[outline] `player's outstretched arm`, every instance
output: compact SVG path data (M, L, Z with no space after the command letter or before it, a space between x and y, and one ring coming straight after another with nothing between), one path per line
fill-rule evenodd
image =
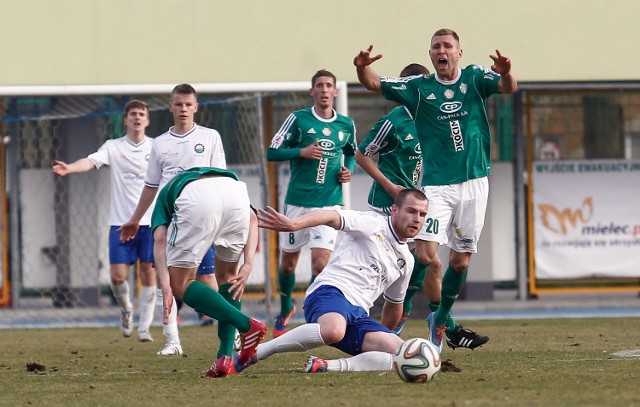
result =
M95 168L96 168L95 164L90 160L86 158L82 158L70 164L68 164L62 161L54 160L55 164L52 169L54 173L60 176L65 176L69 174L76 173L80 173L87 172Z
M338 230L341 225L341 218L337 211L333 210L319 210L308 213L294 219L291 219L275 210L274 208L268 206L264 209L259 209L258 214L259 226L267 229L279 231L297 231L311 226L326 225Z
M370 67L371 64L381 58L382 58L382 54L378 54L374 56L370 55L374 45L370 45L366 50L361 50L356 56L353 61L353 63L356 67L358 78L360 82L365 88L382 96L381 84L379 75Z
M499 73L501 77L498 83L499 92L503 94L509 94L515 92L517 89L517 81L511 70L511 63L510 58L504 55L498 50L496 50L496 55L490 55L490 57L493 61L491 68L494 72Z

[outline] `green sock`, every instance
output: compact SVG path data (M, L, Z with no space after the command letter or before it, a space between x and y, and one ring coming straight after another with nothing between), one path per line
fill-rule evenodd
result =
M220 323L227 322L233 325L242 333L247 332L250 328L250 318L237 309L232 305L220 294L203 283L194 280L186 289L183 296L183 302L190 306L197 312L203 313L213 318L217 319Z
M452 332L456 330L458 326L457 322L452 317L451 313L448 313L446 323L445 321L446 332ZM433 312L437 312L438 309L440 304L439 302L431 302L431 300L428 304L429 309Z
M295 285L295 273L288 275L284 275L279 269L278 278L280 288L279 292L280 296L281 307L281 311L280 315L284 316L288 315L291 311L293 307L293 303L292 296Z
M466 280L468 268L461 273L458 273L449 266L444 274L442 284L442 293L441 302L435 315L435 322L436 326L444 325L449 317L452 308Z
M413 256L415 261L414 265L405 297L403 305L403 314L409 314L412 308L412 299L415 295L418 292L422 289L427 271L428 266L432 263L425 264L419 261L417 257L414 252Z
M217 356L219 358L224 355L231 356L233 353L233 346L235 339L236 327L228 322L219 321L218 332L218 337L220 341L220 345ZM232 284L226 284L219 286L219 294L231 305L238 310L241 310L242 303L240 301L232 299L233 292L228 291Z

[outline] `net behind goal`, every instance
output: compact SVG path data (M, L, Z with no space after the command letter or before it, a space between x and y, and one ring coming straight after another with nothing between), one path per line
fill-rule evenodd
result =
M94 152L108 139L124 135L123 110L126 102L137 97L149 103L151 124L146 133L155 138L172 126L172 117L167 107L172 85L62 87L20 87L0 88L3 112L0 127L5 139L2 177L8 180L3 202L11 202L7 220L3 221L2 264L3 272L0 277L0 326L75 326L118 323L119 309L111 297L109 285L108 227L110 190L108 168L60 177L51 172L55 159L71 163ZM265 152L272 135L290 112L309 106L309 82L288 83L192 84L198 92L199 109L195 119L198 124L217 129L222 137L228 166L248 185L253 206L276 205L286 190L286 184L278 189L278 182L288 178L286 165L279 167L265 162ZM276 234L263 231L244 306L248 314L264 319L272 317L269 305L277 284L275 279L277 252ZM341 95L336 101L338 112L347 114L346 82L338 82ZM136 287L135 268L131 267L129 283ZM183 310L183 319L191 314ZM304 265L299 271L304 279Z

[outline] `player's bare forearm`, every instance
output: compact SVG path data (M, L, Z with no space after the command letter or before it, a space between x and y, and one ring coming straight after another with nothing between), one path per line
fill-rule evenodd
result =
M274 208L268 206L264 209L259 209L258 218L260 227L272 230L281 231L295 231L312 226L325 225L332 227L335 229L339 229L341 225L341 218L337 211L333 210L320 210L314 211L293 219L291 219L282 214L278 213Z
M394 330L399 322L402 315L403 304L399 303L393 303L385 300L383 307L381 318L381 324L389 329Z
M83 158L74 162L75 163L68 164L62 161L54 160L55 164L53 167L53 172L60 176L65 176L69 174L86 172L96 168L95 164L87 158Z
M355 159L362 169L369 175L381 186L388 192L394 188L395 186L379 169L375 162L371 157L364 154L360 151L356 151Z

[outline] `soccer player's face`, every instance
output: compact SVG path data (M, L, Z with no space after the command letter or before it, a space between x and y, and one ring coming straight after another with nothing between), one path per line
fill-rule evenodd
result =
M427 214L428 204L428 200L420 200L412 195L408 195L401 206L393 206L393 226L399 238L403 240L415 237L419 232L424 224Z
M129 130L143 132L149 124L148 110L141 108L133 108L128 111L124 120L124 123L128 131Z
M443 79L448 80L453 79L457 73L458 63L462 56L462 50L460 49L459 42L451 35L444 35L442 36L434 36L431 41L431 45L429 51L430 58L438 76Z
M191 125L194 121L194 115L198 109L197 101L195 95L191 94L174 94L171 99L169 110L172 112L175 125Z
M327 76L321 76L316 79L314 86L310 91L312 97L316 106L324 109L333 107L333 101L337 94L337 90L334 82L332 78Z

